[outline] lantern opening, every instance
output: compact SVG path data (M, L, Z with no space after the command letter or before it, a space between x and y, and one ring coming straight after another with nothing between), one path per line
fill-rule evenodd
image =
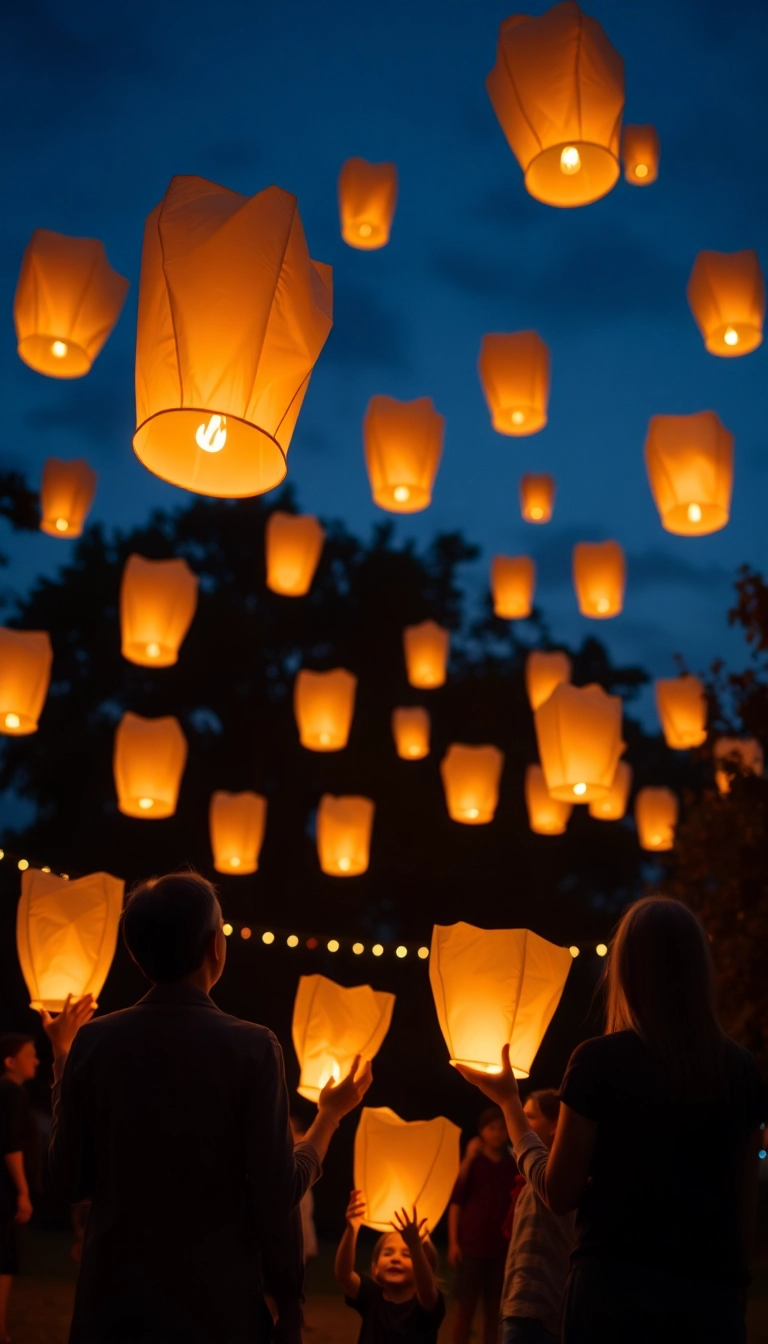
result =
M394 490L394 499L399 502L405 502L409 500L410 496L410 491L408 487L404 486L397 486Z
M728 326L723 334L723 339L726 344L730 346L735 346L739 340L739 334L733 327Z
M587 790L587 784L583 782L578 782L573 787L573 791L575 795L580 796L584 795Z
M66 342L48 335L31 335L18 342L18 353L24 362L38 372L45 373L54 372L54 376L62 378L80 377L88 373L92 366L92 362L85 350L72 341Z
M530 516L534 519L538 519L542 518L543 514L543 509L538 506L532 506L530 510Z
M241 864L241 860L239 856L233 855L229 860L231 868L238 868Z
M160 646L156 643L147 643L146 650L147 656L153 659L158 658L160 653Z
M61 532L65 532L68 530L69 524L65 518L60 517L55 520L55 527L57 531Z
M512 423L516 425L522 425L526 418L526 413L519 409L512 412L511 417Z
M358 230L359 236L366 239L371 237L374 231L372 226L369 222L360 223Z
M67 353L67 345L65 342L58 340L53 340L51 347L51 353L57 358L64 358Z
M5 717L5 727L11 729L18 729L21 725L21 719L16 713L8 713Z
M351 859L347 856L343 856L338 859L338 868L343 872L349 872L351 865Z
M286 457L278 442L263 429L231 414L222 414L203 408L165 409L146 419L136 430L132 444L139 460L155 474L175 485L207 495L222 498L241 498L269 491L282 482L287 473ZM200 423L200 415L208 417L206 422Z
M586 205L607 194L617 182L620 170L618 159L609 149L596 144L580 142L552 146L539 153L529 164L525 174L525 187L533 197L547 204L564 208Z
M649 170L647 164L641 163L635 166L635 175L639 178L643 179L647 177Z
M200 448L209 453L217 453L223 449L227 440L226 417L214 413L207 424L201 424L197 429L195 435L195 441Z
M142 797L138 799L138 806L143 810L150 810L154 805L154 799L147 797Z
M581 159L578 150L575 146L567 146L561 151L560 162L561 171L567 175L572 175L580 171L581 167Z
M701 507L695 503L691 503L687 509L687 516L689 521L697 523L701 521L702 515Z

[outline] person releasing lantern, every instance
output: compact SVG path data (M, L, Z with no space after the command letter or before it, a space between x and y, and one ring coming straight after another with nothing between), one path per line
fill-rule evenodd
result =
M625 748L622 739L622 702L620 697L608 695L599 685L592 684L580 689L564 683L556 687L548 699L535 711L534 720L540 760L549 792L554 798L575 803L588 803L607 795L612 787L620 755Z
M124 882L101 871L72 881L34 869L27 869L22 876L22 891L17 911L16 932L18 957L33 1009L60 1013L68 996L78 999L89 993L97 999L106 979L115 953L124 892Z
M337 797L326 793L321 798L317 814L316 829L318 855L321 869L326 874L337 877L349 877L363 874L368 869L371 835L376 804L366 797L351 795Z
M498 802L499 785L504 763L504 753L494 746L471 746L454 743L449 746L440 767L448 811L452 820L471 825L487 824L493 820Z
M27 735L37 731L39 718L46 699L50 679L53 654L49 634L42 631L29 631L0 627L0 734L15 736Z
M524 789L530 828L535 833L550 836L564 834L572 812L572 804L550 797L542 769L539 764L531 764L526 769Z
M535 565L533 560L526 556L512 557L494 556L491 565L491 586L495 616L503 619L525 619L531 615L533 608L533 599L535 584Z
M651 851L667 851L673 848L679 810L679 803L676 794L666 787L645 787L638 792L635 802L635 818L639 842L643 849Z
M403 1208L409 1211L415 1206L429 1231L433 1230L445 1211L459 1170L459 1148L461 1133L460 1128L442 1116L426 1121L405 1122L388 1107L374 1108L363 1107L355 1137L354 1152L354 1186L363 1192L365 1203L364 1225L382 1232L391 1231L394 1212Z
M613 784L607 795L590 802L588 810L590 816L596 819L607 821L620 820L625 814L632 782L632 770L628 763L619 760Z
M187 757L187 741L176 717L145 718L126 711L115 732L113 766L119 811L127 816L144 819L165 819L175 813L180 784Z
M702 251L696 257L687 288L687 296L695 320L703 336L706 348L710 353L725 357L733 357L748 354L762 344L765 309L765 285L757 253L751 249L729 254L712 251Z
M398 401L387 396L374 396L369 402L363 425L365 459L374 502L383 509L398 513L412 513L425 509L431 502L432 490L442 454L445 420L436 410L430 398L424 397L408 402Z
M546 425L550 382L550 365L549 348L534 330L506 334L496 333L483 336L478 363L478 371L494 429L500 433L513 436L526 436L536 433Z
M180 646L189 628L197 606L198 580L183 559L149 560L134 553L129 556L124 567L120 593L121 649L123 657L137 665L151 667L168 667L177 663Z
M50 458L45 461L42 476L40 496L41 508L40 529L48 535L62 538L73 539L81 535L86 517L93 501L98 476L83 459L64 461L54 458Z
M217 872L238 876L250 874L258 870L258 860L263 842L266 823L267 803L266 798L251 791L236 793L217 791L211 797L209 809L209 825L211 846L214 858L214 866Z
M310 515L295 515L276 510L269 515L265 530L266 567L267 571L266 583L271 590L284 596L297 597L306 595L311 586L323 548L325 532L318 520Z
M294 709L302 746L312 751L337 751L346 747L353 717L357 682L357 677L342 668L320 673L303 669L298 672L294 687Z
M576 592L580 613L591 618L604 619L618 615L622 612L626 575L624 552L620 544L614 541L607 541L602 543L578 543L574 546L572 563L574 588Z
M342 237L347 244L360 250L374 250L384 246L388 243L397 200L398 183L396 166L392 163L371 163L361 158L351 158L343 164L338 181L338 195Z
M533 650L526 656L525 675L526 688L531 709L535 712L549 697L558 685L571 682L572 666L569 656L561 651L546 652L539 650Z
M625 181L636 186L646 186L655 182L658 177L660 150L658 134L652 125L624 125L621 141L621 153L624 166Z
M450 643L450 632L433 621L427 620L420 624L406 627L403 632L404 650L407 678L411 686L420 689L434 689L444 685L447 675L447 665Z
M555 496L555 479L547 473L537 474L526 473L520 479L520 495L521 515L525 521L542 525L550 521L553 513Z
M336 1082L347 1075L356 1056L367 1062L377 1054L389 1029L395 1001L394 994L373 990L368 984L346 988L321 975L300 976L293 1010L292 1037L301 1072L297 1090L301 1096L315 1102L326 1083L332 1079Z
M706 411L684 416L657 415L651 418L645 445L645 462L651 490L665 530L680 535L704 535L721 529L728 523L733 479L733 437L714 412Z
M430 716L428 711L420 706L395 708L392 714L392 730L398 756L405 760L415 760L422 759L428 755L430 750Z
M657 710L667 746L676 750L698 747L706 740L707 701L703 684L697 677L689 674L673 679L658 679L655 684L655 696Z
M716 766L715 781L721 795L730 792L732 776L747 775L762 776L764 768L764 756L761 744L754 738L739 739L731 737L723 737L716 740L713 751Z

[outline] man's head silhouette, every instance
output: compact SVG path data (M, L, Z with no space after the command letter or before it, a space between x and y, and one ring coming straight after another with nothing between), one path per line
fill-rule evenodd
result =
M222 915L216 891L212 884L194 872L184 871L146 880L134 888L129 895L122 919L123 939L131 957L147 978L157 985L192 979L201 981L200 987L207 990L218 980L223 970L226 952L226 940L222 931Z

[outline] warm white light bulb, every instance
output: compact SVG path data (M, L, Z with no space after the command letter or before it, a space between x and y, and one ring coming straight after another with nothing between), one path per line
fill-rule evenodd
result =
M64 518L60 517L55 520L55 525L57 531L62 532L67 532L69 525L68 521Z
M420 959L427 959L429 956L429 948L422 945L418 950L417 954Z
M156 643L152 642L147 644L146 651L147 656L154 659L158 657L160 653L160 646Z
M641 163L636 166L635 171L636 177L643 179L648 176L648 167L645 163Z
M561 151L560 162L561 171L566 175L573 175L579 171L581 167L581 159L578 149L574 146L567 146Z
M29 861L23 858L18 861L17 867L21 871L26 871L29 867Z
M270 931L265 931L262 935L262 942L267 945L271 945L275 939L275 935Z
M603 957L607 954L608 950L607 945L601 943L596 946L596 952L598 956Z
M406 486L399 486L394 489L394 499L398 502L406 502L410 497L410 489Z
M368 238L372 235L373 229L372 224L365 222L359 225L359 236L363 238Z
M688 520L694 523L701 522L702 514L701 508L697 503L693 503L688 506L687 513Z
M372 948L372 954L378 957L383 955L384 949L381 944L375 944Z
M569 949L571 955L574 959L580 955L580 950L577 946L573 945Z
M298 936L292 934L287 937L286 942L289 947L294 948L298 946L299 942Z
M327 944L327 950L332 953L338 952L340 946L339 941L335 939L331 939Z
M18 729L20 726L20 717L15 713L10 712L5 715L5 726L10 729Z
M401 945L396 948L396 956L401 959L407 957L407 947Z
M226 417L214 413L207 424L202 424L198 427L195 437L197 445L203 450L210 453L216 453L222 450L226 442L227 437L226 422Z
M351 865L351 861L349 857L344 856L339 859L338 864L339 869L343 872L349 872Z
M587 787L586 783L582 782L578 782L573 786L573 790L574 794L578 796L582 796L586 793Z
M365 951L364 946L361 942L357 942L352 945L352 950L355 955L360 955Z
M739 338L738 332L732 327L728 327L725 331L723 337L724 342L729 346L734 346L738 344Z
M67 345L64 341L58 340L53 340L51 347L51 352L55 358L61 359L66 356L68 349Z
M233 926L229 923L224 923L222 926L222 931L226 937L230 937L233 931Z
M138 798L138 807L143 810L148 810L152 808L154 804L154 799L147 797Z

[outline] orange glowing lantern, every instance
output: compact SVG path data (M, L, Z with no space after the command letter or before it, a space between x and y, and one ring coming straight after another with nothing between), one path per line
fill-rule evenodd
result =
M321 975L300 976L293 1009L292 1037L301 1072L297 1090L301 1096L315 1102L326 1083L332 1079L336 1082L347 1075L357 1055L364 1061L372 1060L380 1049L389 1028L395 1001L394 994L374 990L368 985L344 987Z
M425 509L431 502L432 490L442 454L445 420L435 409L431 399L424 397L408 402L398 401L387 396L374 396L369 402L364 421L365 458L374 502L383 509L398 513L411 513Z
M392 713L392 730L398 756L403 759L410 760L422 759L428 755L430 750L430 716L426 709L414 706L397 708Z
M538 764L532 764L527 767L525 777L525 797L530 827L533 832L544 835L559 835L564 833L572 812L572 804L550 797L542 769Z
M494 430L507 435L524 436L536 433L546 425L550 380L549 348L534 330L506 334L489 334L483 337L478 364L479 374Z
M645 445L645 462L651 490L665 530L680 535L704 535L721 529L728 523L733 477L733 437L714 412L705 411L685 416L658 415L651 418Z
M104 984L115 953L124 892L124 882L101 871L72 881L34 869L27 869L22 876L22 892L18 907L16 928L18 957L33 1009L60 1012L68 996L78 999L89 993L97 998Z
M574 803L588 803L606 796L612 788L620 755L625 748L622 739L622 702L620 697L607 694L600 686L593 684L580 688L564 683L556 688L549 697L535 712L535 726L540 759L549 793L555 798Z
M357 677L342 668L326 672L315 672L303 669L297 675L294 687L294 709L302 746L314 751L337 751L346 747L353 717L357 682Z
M535 582L535 565L533 560L526 556L515 557L495 556L492 561L491 570L491 585L495 616L504 619L524 619L532 614Z
M83 459L64 461L55 458L46 459L43 470L41 485L41 530L51 536L73 539L81 535L85 519L93 501L98 476Z
M643 849L651 851L667 851L673 848L679 810L679 803L676 794L667 788L645 787L638 792L635 802L635 818L639 842Z
M53 655L50 638L47 632L22 630L0 627L0 734L15 736L27 735L37 731L39 718L44 705L49 685Z
M547 473L537 474L526 473L522 476L520 484L520 500L522 517L526 521L539 524L547 523L551 520L554 508L555 490L554 478Z
M286 475L286 456L313 368L332 325L332 281L330 268L310 259L294 196L273 186L249 198L194 176L176 176L146 223L141 273L136 356L137 427L133 442L136 455L155 475L197 493L221 497L252 496L273 489Z
M187 757L187 741L176 717L146 718L126 712L115 732L113 767L119 809L124 815L144 819L161 819L171 817L176 810L179 788Z
M177 663L179 649L194 616L197 604L198 580L183 559L152 561L133 553L124 565L120 596L122 656L140 666L167 667Z
M716 763L715 780L719 791L724 794L730 792L732 775L749 775L762 776L764 768L764 758L762 746L755 738L741 739L724 737L717 740L714 745L714 758Z
M561 651L546 652L535 650L527 655L525 670L526 688L531 709L535 712L550 696L558 685L571 682L572 666L569 656Z
M417 625L404 628L403 636L407 678L412 686L421 689L432 689L440 687L445 683L447 675L447 665L450 643L450 632L432 621L428 620Z
M374 250L384 246L388 243L397 200L398 184L396 166L392 163L371 163L361 158L351 158L343 164L338 181L338 195L342 237L347 244L360 250Z
M657 710L667 746L673 749L681 750L700 746L706 739L707 702L704 686L697 677L689 674L673 679L658 679L655 684L655 694Z
M619 760L612 786L608 794L601 798L592 801L589 805L589 813L593 818L606 821L620 820L625 814L632 782L632 770L628 763Z
M648 186L657 180L659 168L660 150L658 134L652 125L625 125L622 132L621 151L626 181L635 186Z
M757 254L751 249L729 254L703 250L696 257L687 288L687 295L694 318L703 336L706 348L710 353L725 357L741 356L750 353L762 343L765 308L765 285Z
M209 811L209 825L211 845L214 857L214 866L217 872L233 875L246 875L257 871L259 857L264 838L267 810L267 798L250 791L235 793L217 791L211 797Z
M322 871L330 876L347 877L363 874L368 868L371 835L376 803L365 797L352 795L338 796L324 794L321 799L317 815L316 831L318 855Z
M624 553L621 545L613 540L602 543L577 543L573 550L573 580L581 615L604 620L617 615L622 611L626 574Z
M271 590L285 596L297 597L306 595L310 588L321 555L325 537L325 532L318 520L310 515L294 515L275 510L269 516L265 530L266 564L267 572L266 583Z
M498 804L499 785L504 762L504 753L494 746L472 746L454 743L450 745L440 767L449 816L455 821L473 825L487 824L492 821Z
M354 1184L363 1192L366 1208L363 1223L380 1232L391 1232L395 1210L418 1208L419 1219L425 1218L427 1231L432 1231L444 1213L459 1171L461 1129L442 1116L426 1121L403 1122L389 1107L371 1108L364 1107L361 1112L354 1145Z

